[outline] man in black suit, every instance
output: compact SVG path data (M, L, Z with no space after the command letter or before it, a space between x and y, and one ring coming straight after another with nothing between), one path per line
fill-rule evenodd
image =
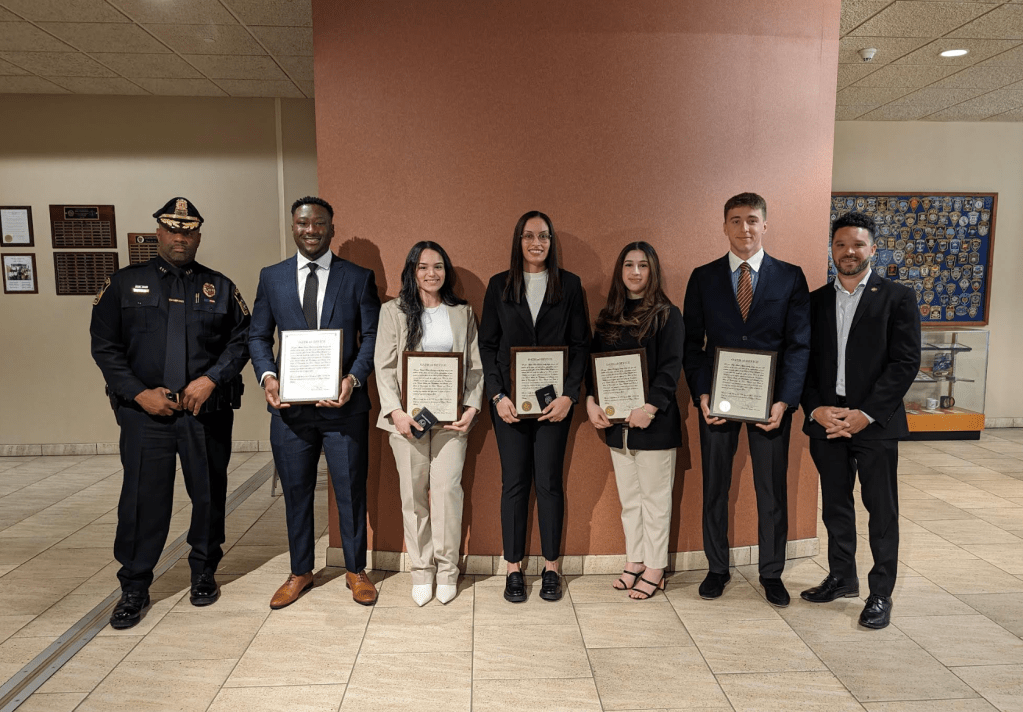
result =
M821 478L823 520L828 532L829 574L819 586L803 591L801 597L809 602L829 602L839 597L858 597L859 589L855 560L856 536L853 488L858 471L862 498L869 515L868 533L874 565L868 575L870 593L859 619L860 626L877 629L889 625L897 566L899 532L897 485L898 440L909 435L903 399L913 382L920 365L920 319L913 290L883 278L871 270L870 261L875 252L875 223L869 215L853 212L839 217L832 225L832 255L839 277L811 294L811 357L802 403L807 418L803 429L810 438L810 452Z
M777 355L773 399L768 423L747 424L759 521L758 532L760 581L770 604L787 607L790 597L782 582L788 526L787 507L787 462L792 412L800 400L808 361L810 339L808 286L800 267L769 257L763 250L762 240L767 228L767 202L756 193L743 193L730 198L724 206L724 231L730 246L729 254L694 270L687 287L684 304L685 344L684 369L694 404L702 413L699 421L703 478L703 537L710 570L698 591L703 599L719 598L729 580L728 505L732 468L742 422L711 416L709 400L716 347L775 351Z

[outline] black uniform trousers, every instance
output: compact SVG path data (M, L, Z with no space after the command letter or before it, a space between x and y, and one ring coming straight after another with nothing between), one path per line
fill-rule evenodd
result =
M501 513L504 559L512 563L520 562L525 556L530 489L535 482L538 518L542 554L547 561L556 561L560 555L564 515L563 468L573 408L562 422L554 422L523 419L518 423L507 424L497 414L496 409L492 404L491 412L502 468L502 486Z
M193 578L202 572L215 572L223 556L227 478L234 413L229 409L194 416L182 411L170 416L153 416L138 408L123 404L116 409L121 429L120 446L123 476L113 554L121 566L117 574L123 590L147 591L153 579L153 572L165 545L172 518L176 455L180 456L185 486L192 503L191 519L187 537L191 550L188 559Z
M857 546L854 494L853 490L858 471L861 487L861 498L869 516L868 525L869 542L874 563L868 575L870 593L888 597L892 595L897 572L899 538L897 477L898 441L893 439L867 440L855 437L830 440L811 438L810 453L820 474L822 501L822 518L828 532L828 553L830 573L837 578L857 578L855 554Z
M365 570L367 557L366 488L368 465L368 413L359 413L346 418L329 419L320 415L312 405L291 407L296 413L287 412L271 417L271 447L284 495L292 574L301 575L314 569L315 534L314 527L314 500L317 478L317 470L321 449L325 454L334 492L346 569L356 573Z
M779 427L770 431L763 431L753 423L746 424L757 504L758 518L759 572L764 578L780 578L784 569L788 526L787 503L787 469L791 422L791 412L786 412ZM729 568L728 511L733 459L737 450L742 421L729 421L721 425L708 425L700 413L699 419L703 481L703 531L704 547L711 573L726 573Z

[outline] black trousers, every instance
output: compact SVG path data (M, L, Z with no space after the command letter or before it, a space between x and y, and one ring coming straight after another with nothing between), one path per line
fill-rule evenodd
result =
M346 418L330 419L318 415L313 406L292 407L297 413L271 417L271 445L284 496L292 573L299 575L312 571L314 567L315 534L314 529L314 499L317 477L317 468L321 450L325 453L339 516L339 526L346 569L353 572L365 570L367 553L366 487L368 468L368 413L361 413Z
M572 412L562 421L555 423L526 418L515 424L504 423L491 405L491 411L502 468L502 488L501 511L504 557L508 562L517 563L525 557L530 486L535 483L542 554L547 561L556 561L560 555L564 515L563 468Z
M751 422L746 424L757 504L758 518L759 572L764 578L780 578L784 568L788 525L787 506L787 465L792 413L786 412L779 427L771 431L763 431ZM728 509L733 463L742 423L738 421L729 421L722 425L709 426L698 413L703 474L703 531L704 547L711 573L726 573L729 568Z
M828 553L830 573L837 578L857 578L855 554L857 543L854 496L853 489L858 471L861 487L861 498L869 516L868 527L869 541L874 564L868 575L870 593L891 597L897 572L899 538L897 477L898 441L892 439L872 440L854 438L810 439L810 453L820 474L822 498L822 518L828 532Z
M205 571L214 572L223 556L227 471L230 458L234 412L229 409L195 416L181 412L171 416L153 416L141 410L121 405L117 413L121 429L120 452L123 469L123 483L119 502L114 554L121 567L117 574L123 590L148 590L153 578L153 572L165 545L172 517L176 455L180 456L185 486L192 503L192 513L187 539L192 549L188 558L193 577Z

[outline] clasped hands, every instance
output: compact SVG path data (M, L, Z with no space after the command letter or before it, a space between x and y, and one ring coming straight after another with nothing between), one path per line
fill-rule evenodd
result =
M870 422L861 410L843 407L825 406L820 406L811 413L813 419L824 427L829 439L844 437L848 438L866 428Z
M169 397L174 395L172 391L164 387L158 387L145 390L138 394L134 399L149 415L170 416L176 411L184 410L196 415L216 387L216 383L210 378L206 376L201 376L187 385L180 395L180 403L177 398L173 400Z

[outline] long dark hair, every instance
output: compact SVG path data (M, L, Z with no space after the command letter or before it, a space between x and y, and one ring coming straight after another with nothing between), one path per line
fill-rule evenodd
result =
M559 265L559 255L558 240L551 220L546 214L534 210L524 214L519 218L514 231L511 250L510 267L503 294L503 301L521 303L524 287L524 261L522 247L522 234L526 223L533 218L541 218L546 223L550 236L550 243L546 261L547 277L547 284L544 302L551 304L561 301L562 289Z
M448 255L441 245L432 241L421 241L412 246L408 254L401 275L401 289L399 295L399 309L406 315L406 342L408 350L416 350L423 335L422 316L424 309L416 278L418 264L424 250L435 250L442 258L445 274L444 281L440 289L439 294L442 303L449 306L465 304L466 300L460 298L453 292L453 284L455 280L455 272Z
M638 241L626 245L621 251L616 261L606 305L600 312L596 321L596 329L608 344L614 344L621 340L623 329L627 329L640 342L659 331L667 321L672 303L663 291L661 270L657 253L648 242ZM627 318L624 313L628 295L622 276L623 265L627 255L631 251L643 251L650 268L650 273L647 287L639 305Z

